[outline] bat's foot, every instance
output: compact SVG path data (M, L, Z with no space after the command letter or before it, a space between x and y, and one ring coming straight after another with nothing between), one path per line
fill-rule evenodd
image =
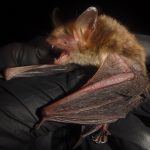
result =
M95 133L96 134L92 136L92 140L96 143L106 143L108 140L108 135L110 135L110 132L107 130L108 126L107 124L102 124L98 131Z
M95 134L92 136L92 140L96 143L105 143L107 142L107 138L109 134L110 136L110 132L106 129L108 128L108 124L99 124L101 125L91 126L84 126L83 124L81 131L82 129L82 132L79 139L76 143L73 148L74 149L80 145L86 137L92 134Z

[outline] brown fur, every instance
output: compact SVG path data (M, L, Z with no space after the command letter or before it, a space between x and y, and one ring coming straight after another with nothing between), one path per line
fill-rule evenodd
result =
M48 43L62 49L68 53L64 59L59 58L56 62L62 64L71 63L88 64L99 66L101 66L109 54L114 53L116 53L129 59L134 60L134 62L141 66L142 70L146 73L145 64L145 52L143 47L139 44L134 35L130 33L127 29L127 28L122 25L116 20L113 18L106 15L100 15L96 17L96 12L93 16L93 14L88 14L89 13L90 12L86 10L80 17L76 20L64 25L58 27L51 33L50 37L47 38ZM93 22L88 18L88 15L92 20L92 16L96 18ZM84 19L84 17L87 17L87 20L89 19L90 23ZM66 47L64 44L64 40L68 41L67 42ZM95 8L91 8L94 10L95 12Z

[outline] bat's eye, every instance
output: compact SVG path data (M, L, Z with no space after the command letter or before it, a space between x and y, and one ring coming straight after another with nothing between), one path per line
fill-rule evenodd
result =
M64 41L65 46L67 43L67 41Z

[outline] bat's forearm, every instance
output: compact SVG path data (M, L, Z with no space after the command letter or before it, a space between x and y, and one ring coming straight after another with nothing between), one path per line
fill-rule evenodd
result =
M5 80L9 80L13 78L21 77L25 77L40 76L50 75L60 73L66 72L70 71L76 67L77 66L72 64L70 65L55 65L47 64L45 65L37 65L25 66L19 67L9 68L5 69L3 74L5 79Z
M39 67L38 65L34 65L30 66L24 66L20 67L8 68L4 70L3 74L5 79L8 80L12 79L12 78L25 72L33 69Z

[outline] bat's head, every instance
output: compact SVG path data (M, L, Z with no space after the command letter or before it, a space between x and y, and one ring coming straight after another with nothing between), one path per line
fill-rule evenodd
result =
M87 9L75 20L66 24L61 25L55 28L51 34L47 39L47 41L52 47L53 48L57 48L61 49L61 54L56 60L55 58L55 63L58 64L76 63L81 64L96 64L98 60L97 61L98 58L96 52L96 46L95 44L91 42L92 37L96 28L97 23L98 13L97 9L94 7L90 7Z

